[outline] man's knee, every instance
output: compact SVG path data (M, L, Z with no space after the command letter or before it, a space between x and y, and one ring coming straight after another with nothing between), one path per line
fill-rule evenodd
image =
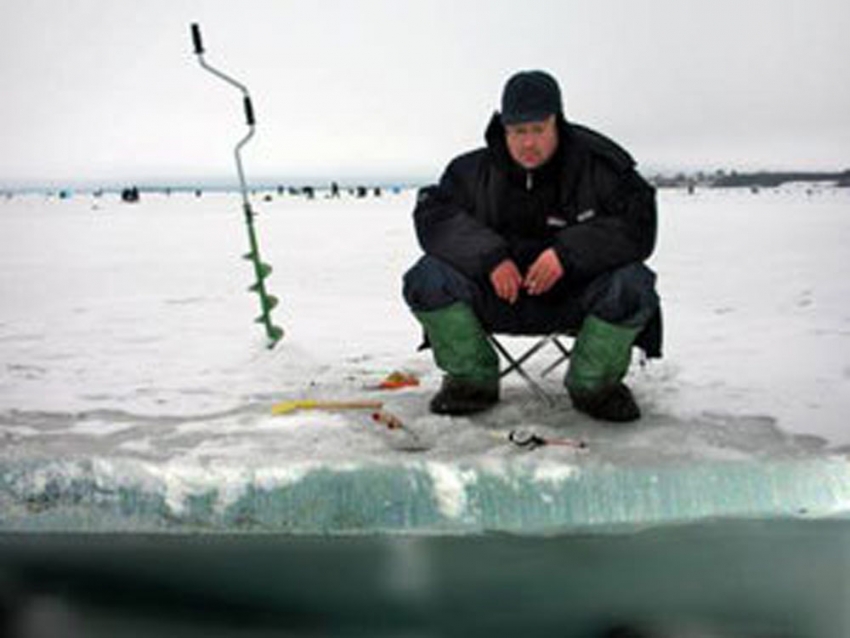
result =
M589 312L602 319L614 323L636 326L643 326L652 316L660 305L655 286L656 274L643 263L632 263L617 269L599 278L591 284L593 301Z
M445 262L432 256L426 255L405 273L403 280L403 295L408 306L414 311L428 311L438 309L459 301L469 302L472 298L474 285L469 279Z

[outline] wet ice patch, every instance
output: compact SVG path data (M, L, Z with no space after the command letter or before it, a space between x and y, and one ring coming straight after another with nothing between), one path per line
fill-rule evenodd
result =
M106 436L128 430L136 427L136 424L129 422L121 422L117 421L94 418L77 421L69 429L69 433L92 436Z
M28 437L37 436L42 432L36 428L28 426L0 425L0 434L9 437Z

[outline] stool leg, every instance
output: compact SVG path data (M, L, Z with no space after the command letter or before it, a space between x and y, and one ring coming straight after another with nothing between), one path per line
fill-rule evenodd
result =
M555 402L553 397L548 393L525 371L521 365L549 342L549 337L544 337L521 356L515 359L505 347L496 339L492 335L488 338L498 352L508 361L508 366L500 372L500 378L511 372L517 372L527 383L536 396L550 406L553 406Z
M558 348L562 355L555 361L544 369L541 373L540 377L545 377L550 373L568 360L572 351L562 344L556 335L552 335L550 338L553 344Z

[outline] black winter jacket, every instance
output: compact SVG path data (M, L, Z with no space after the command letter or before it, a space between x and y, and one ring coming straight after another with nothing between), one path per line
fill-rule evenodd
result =
M568 281L578 283L608 270L648 258L654 248L656 232L655 190L634 170L635 162L627 152L601 134L561 119L559 123L559 146L554 156L542 167L529 172L513 161L509 154L500 120L495 114L486 131L487 146L456 158L449 164L438 185L422 189L414 213L417 234L424 251L451 264L468 276L478 278L485 276L505 258L512 257L523 271L547 246L556 248Z
M414 212L415 228L424 252L444 260L471 278L484 279L504 258L513 258L523 273L545 248L554 247L564 268L567 285L580 285L604 272L630 263L645 261L654 250L657 225L655 190L636 172L634 159L620 146L593 130L559 119L559 146L549 163L529 172L510 158L502 125L496 113L485 130L487 146L457 157L449 164L438 185L421 189ZM660 314L650 329L648 355L660 357Z

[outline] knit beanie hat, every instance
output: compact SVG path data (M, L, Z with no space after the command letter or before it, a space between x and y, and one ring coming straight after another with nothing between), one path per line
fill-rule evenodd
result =
M517 124L543 120L552 114L561 115L563 110L560 89L556 80L546 72L537 70L519 72L512 76L505 85L502 97L501 122L505 125Z

